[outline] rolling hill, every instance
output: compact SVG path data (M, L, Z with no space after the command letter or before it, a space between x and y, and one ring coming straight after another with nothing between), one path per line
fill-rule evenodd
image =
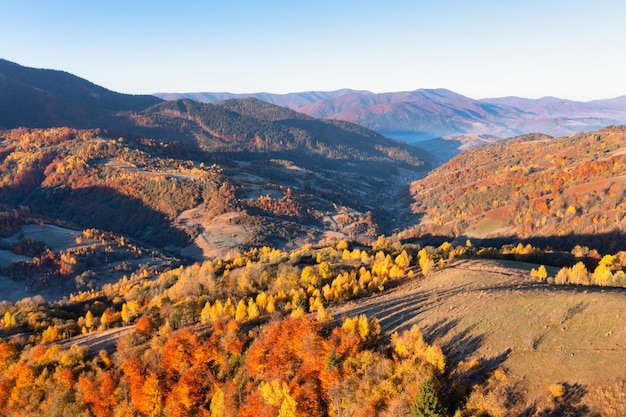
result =
M622 331L616 313L626 300L623 290L604 290L586 287L556 287L529 279L529 270L537 265L514 261L462 260L421 280L408 282L396 288L357 302L347 303L331 310L336 317L364 314L378 319L383 333L401 332L416 324L423 330L428 340L442 346L451 366L462 366L473 362L481 367L502 367L510 371L512 376L501 376L500 383L514 389L517 397L508 404L497 405L491 402L492 410L503 410L509 415L520 415L522 408L533 409L545 399L550 384L565 383L574 386L586 387L583 397L569 405L578 412L572 415L586 415L583 408L591 406L603 411L602 415L619 415L619 400L612 404L607 396L620 390L620 383L626 376L626 369L622 362L626 332Z
M216 104L199 103L191 100L163 101L154 97L117 94L65 72L27 68L3 60L0 64L0 94L10 105L0 113L6 126L21 126L0 132L0 212L9 219L0 231L6 242L0 242L0 262L6 275L16 277L28 269L28 288L40 292L58 279L82 289L82 275L97 271L99 286L117 276L120 270L103 268L99 248L71 268L61 252L81 253L85 249L79 244L52 249L49 261L40 259L41 253L25 257L12 249L21 228L39 224L61 227L80 237L81 231L95 229L143 248L151 247L167 253L156 258L186 262L218 256L227 257L244 248L262 245L293 247L330 238L372 239L396 226L394 218L407 211L406 203L387 204L399 192L395 186L423 176L429 168L424 151L349 122L318 119L253 98L226 100ZM111 263L121 262L124 257L110 256ZM27 232L23 238L26 246L33 236ZM133 269L138 255L131 254ZM50 247L35 241L34 246ZM43 262L47 268L36 267Z
M421 234L465 236L475 239L502 238L543 240L543 246L563 247L583 244L611 251L626 249L623 237L626 230L626 186L626 131L624 127L610 127L602 130L553 139L542 135L527 135L463 153L432 172L425 178L412 183L413 211L423 216L416 228Z
M390 139L358 125L330 120L316 119L282 107L269 104L254 98L225 100L216 104L205 104L186 99L161 103L135 115L138 126L130 131L165 140L186 138L189 143L194 143L202 150L214 152L244 152L251 154L283 153L298 158L320 157L330 160L375 161L399 162L414 167L424 167L424 160L419 158L420 150L403 142Z

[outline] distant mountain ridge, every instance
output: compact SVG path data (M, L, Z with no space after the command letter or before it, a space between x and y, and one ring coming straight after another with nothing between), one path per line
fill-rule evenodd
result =
M368 91L340 90L329 92L316 91L285 94L256 93L252 94L208 93L182 94L156 94L159 98L170 99L185 97L204 102L215 102L223 99L247 96L287 107L314 117L341 120L360 124L383 134L401 136L408 141L411 136L426 138L462 135L488 135L503 138L529 133L542 133L554 136L570 135L587 130L594 130L610 125L626 123L626 95L611 99L582 102L551 97L528 99L516 97L489 98L476 100L445 89L420 89L413 91L382 93L373 93Z
M318 160L323 163L329 160L374 161L389 164L401 163L421 171L425 168L424 151L397 140L390 139L364 127L341 121L315 118L275 104L254 97L221 100L217 103L203 103L186 98L177 100L165 101L153 96L139 96L117 93L63 71L30 68L0 59L0 129L65 127L84 129L101 129L118 134L148 137L177 146L189 153L194 151L246 154L245 158L264 157L270 154ZM308 98L290 99L291 103L317 100L334 96L330 93L320 94L311 93Z
M55 70L29 68L0 58L0 128L65 126L81 128L96 128L121 122L115 113L127 111L139 111L161 102L159 98L148 95L132 95L113 92L67 72Z
M328 92L316 91L297 93L276 94L263 92L250 94L242 93L215 92L213 93L206 92L190 93L156 93L154 95L164 100L176 100L185 98L204 103L215 103L224 100L242 98L256 98L271 104L289 108L293 110L297 110L309 104L324 100L331 99L349 93L358 91L347 89L332 91Z

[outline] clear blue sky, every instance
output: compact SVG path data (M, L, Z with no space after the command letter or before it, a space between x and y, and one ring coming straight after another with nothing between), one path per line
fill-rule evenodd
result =
M626 95L626 41L626 2L601 0L449 1L444 0L314 1L242 1L78 0L0 0L0 57L26 66L65 70L115 91L131 93L228 91L242 93L263 91L277 93L348 88L378 92L414 90L420 88L447 88L473 98L497 97L512 95L533 98L549 95L578 100L588 100Z

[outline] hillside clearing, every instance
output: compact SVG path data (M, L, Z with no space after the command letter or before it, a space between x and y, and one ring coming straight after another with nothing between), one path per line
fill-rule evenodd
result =
M89 355L97 355L101 350L105 350L111 354L116 350L117 343L124 337L134 333L136 325L128 326L99 331L69 338L58 343L62 348L68 349L75 344L76 346L87 348Z
M181 250L181 255L189 257L198 260L226 257L233 249L245 243L251 238L248 229L242 225L232 223L240 214L236 212L230 212L220 215L208 220L205 211L205 205L202 204L192 209L187 210L180 214L178 219L182 225L189 228L196 227L200 232L192 244L186 247Z
M528 381L530 397L544 394L551 383L564 382L595 386L606 383L610 378L626 378L626 329L622 316L626 298L626 291L585 287L550 285L530 280L528 272L534 265L509 261L457 261L453 266L434 273L424 280L411 281L392 290L369 298L352 302L332 310L332 314L337 318L362 314L379 319L382 330L386 335L418 325L430 341L440 344L449 357L449 364L453 366L460 361L476 359L490 366L503 365Z
M65 228L50 224L31 224L22 226L20 230L12 236L1 240L6 244L12 244L17 243L20 239L31 238L43 242L54 251L67 250L68 248L77 246L76 241L76 237L80 236L81 232Z

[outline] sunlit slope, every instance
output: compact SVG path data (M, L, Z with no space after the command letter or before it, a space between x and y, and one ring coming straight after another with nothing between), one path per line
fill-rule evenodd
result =
M540 135L524 136L486 147L465 152L432 172L427 177L412 184L413 211L423 216L416 229L420 234L429 233L439 235L464 235L475 238L494 238L506 236L521 238L543 238L545 244L584 244L609 251L624 249L619 244L626 228L626 127L611 127L599 131L553 139Z
M626 354L626 329L623 323L623 308L626 298L625 291L573 286L558 286L532 281L528 271L536 265L510 261L465 260L430 275L422 280L411 281L393 290L341 306L331 311L336 318L361 314L379 318L382 330L388 334L407 329L416 324L423 330L428 339L441 345L448 356L451 367L462 361L479 360L484 367L504 366L527 381L531 396L545 393L550 384L561 382L597 387L619 378L626 378L626 364L623 359Z

